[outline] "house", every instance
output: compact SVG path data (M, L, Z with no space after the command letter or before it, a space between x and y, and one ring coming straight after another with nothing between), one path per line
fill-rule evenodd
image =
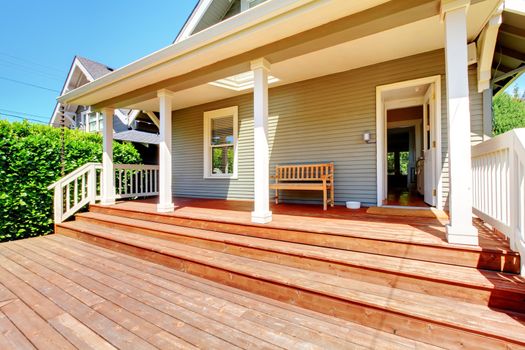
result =
M158 145L159 141L158 132L158 120L153 112L143 112L139 110L123 109L115 109L113 119L114 140L131 142L135 144L143 159L146 164L157 164ZM57 127L65 126L65 127L83 130L87 132L102 132L104 123L101 113L92 110L87 106L69 104L65 105L57 103L50 119L50 125ZM61 92L63 94L97 79L115 70L105 65L83 57L75 56Z
M525 130L519 130L491 139L491 89L500 88L516 75L523 62L523 20L524 12L498 0L329 0L284 0L253 1L200 0L172 45L64 93L57 99L62 106L89 106L109 122L118 109L158 112L160 138L158 166L121 165L112 163L112 130L104 130L104 163L87 165L54 184L56 232L163 264L179 270L425 344L447 348L521 348L525 346L524 272L525 236L524 226ZM281 204L271 204L275 177L310 185L313 179L332 182L336 205L323 211L321 191L277 189ZM507 82L494 82L494 73L502 72L503 55L515 65ZM342 206L350 200L371 208L351 211ZM75 221L63 222L89 202L91 212L78 214ZM446 210L448 218L426 218Z

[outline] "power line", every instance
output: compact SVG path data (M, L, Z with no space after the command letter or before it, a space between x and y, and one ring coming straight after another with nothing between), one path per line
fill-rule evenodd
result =
M20 119L25 120L31 121L43 124L48 124L48 123L43 121L30 118L22 117L17 115L6 113L0 113L0 116L6 116Z
M41 89L58 93L60 93L60 91L46 87L30 83L13 79L1 76L0 75L0 79L16 83Z
M32 67L28 67L28 66L5 60L3 60L0 56L0 65L19 70L33 74L38 74L43 76L46 78L56 80L61 80L63 79L57 75L59 74L51 73Z
M30 113L17 111L5 109L0 108L0 112L1 111L8 113L13 113L26 115L39 118L49 119L50 118L45 116L33 114Z
M63 70L55 67L45 65L35 61L30 60L13 55L8 53L2 52L0 52L0 55L6 56L18 60L33 64L34 65L38 65L42 67L55 70L59 72L63 72L61 71Z

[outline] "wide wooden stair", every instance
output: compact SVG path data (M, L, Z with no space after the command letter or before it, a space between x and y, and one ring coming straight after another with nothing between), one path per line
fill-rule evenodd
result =
M449 349L525 349L525 279L518 275L519 257L515 253L494 249L472 249L458 246L425 244L406 240L381 240L381 232L360 232L350 235L328 230L293 230L271 226L251 225L192 217L183 217L93 205L87 213L78 214L75 221L65 222L56 226L57 233L116 250L247 291L327 314L423 343Z

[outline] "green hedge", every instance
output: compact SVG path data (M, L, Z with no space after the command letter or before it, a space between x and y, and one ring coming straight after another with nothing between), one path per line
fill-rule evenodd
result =
M11 123L0 119L0 242L47 234L53 231L53 205L52 192L46 188L61 177L61 143L60 138L61 130L53 127L20 122ZM102 139L101 135L66 129L65 134L65 170L66 174L88 162L101 162L102 156ZM141 163L140 155L133 145L126 143L114 142L114 159L116 163Z

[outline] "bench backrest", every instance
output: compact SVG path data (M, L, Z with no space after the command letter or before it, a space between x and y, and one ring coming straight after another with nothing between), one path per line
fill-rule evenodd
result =
M276 165L276 178L279 181L321 181L329 175L333 175L334 171L334 163L333 162L329 163L309 164L283 165Z

